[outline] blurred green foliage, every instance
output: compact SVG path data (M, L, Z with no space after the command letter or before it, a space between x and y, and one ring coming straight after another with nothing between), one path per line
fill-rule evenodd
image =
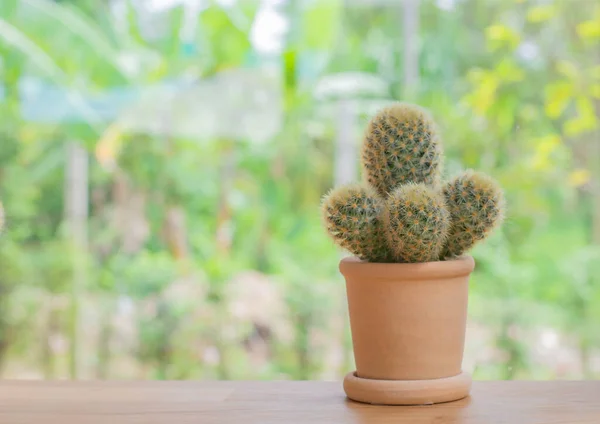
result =
M334 184L345 149L355 149L369 115L391 100L410 100L430 109L443 129L448 176L471 166L496 177L506 189L508 216L502 231L474 251L477 267L472 279L469 329L465 364L480 379L553 378L593 378L600 375L600 134L600 5L594 2L508 0L421 0L417 6L418 86L407 98L402 2L373 3L285 1L278 5L259 1L213 2L197 10L181 4L154 14L130 1L4 0L0 4L0 196L6 210L7 226L0 239L0 374L11 377L36 377L280 379L339 378L353 366L343 282L337 270L340 255L324 233L319 214L320 197ZM85 182L83 227L67 208L77 182ZM74 142L86 155L88 168L77 168L68 147ZM345 175L358 180L356 164L346 164ZM281 36L263 34L281 28Z

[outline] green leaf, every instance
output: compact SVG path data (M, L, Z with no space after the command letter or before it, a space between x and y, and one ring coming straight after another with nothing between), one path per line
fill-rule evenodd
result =
M525 74L523 70L517 65L513 59L509 58L503 58L497 66L495 72L499 79L508 82L516 82L521 81L525 78Z
M569 185L575 187L579 187L587 183L591 178L591 173L586 169L576 169L570 173L568 177L568 181Z
M564 125L564 130L567 135L576 136L586 132L594 131L598 126L598 122L595 113L593 104L591 100L584 96L578 96L576 100L577 117L566 121Z
M579 36L582 40L587 41L598 41L600 38L600 21L592 20L588 20L590 21L585 21L577 25L576 29Z
M532 163L532 168L536 170L542 171L551 169L551 162L550 157L561 144L561 140L559 136L555 134L547 135L534 140L535 144L535 152Z
M550 4L548 5L544 5L532 7L527 14L527 21L534 23L540 23L552 19L556 14L557 10L554 4Z
M471 104L478 113L483 114L493 105L496 98L496 94L499 84L498 79L493 75L489 75L481 81L479 86L474 93L470 96Z
M284 78L284 84L286 91L292 94L296 87L298 75L297 74L297 51L289 49L284 52L283 56L284 70L283 68Z
M504 25L499 24L495 24L486 28L485 33L488 49L494 51L504 47L508 47L512 49L516 48L520 42L520 35L514 30Z
M117 47L113 46L107 36L98 27L95 22L82 13L77 9L69 5L45 1L35 0L22 0L22 2L36 11L52 19L57 27L67 29L73 34L85 42L90 50L96 55L103 57L106 62L115 68L122 76L127 77L126 68L122 66L119 60Z
M577 79L579 75L579 71L577 66L573 63L565 60L559 60L556 66L557 71L562 75L567 78L572 79Z
M595 120L596 116L594 106L591 100L584 96L578 96L576 100L577 110L579 116L589 119Z
M204 38L208 40L219 40L212 43L212 58L214 62L215 71L238 67L245 61L247 53L251 50L251 45L248 34L234 23L226 12L220 7L213 5L204 10L200 16L200 27L203 33Z
M340 16L342 9L342 2L338 0L329 0L320 2L312 2L312 5L303 13L303 25L304 29L303 34L305 38L305 45L307 49L312 50L328 51L331 49L339 30L341 21Z
M565 110L574 94L574 88L571 82L563 81L559 81L546 86L545 91L545 112L547 116L554 119L559 117Z
M167 18L168 26L167 35L161 40L163 44L161 50L165 55L172 56L177 56L179 53L179 49L181 42L181 33L185 18L185 10L183 6L178 6L168 11Z
M132 41L136 42L141 45L145 45L146 42L141 32L140 26L138 22L135 6L132 4L132 0L125 0L126 13L125 13L127 25L127 31L126 36L130 38Z
M30 39L21 31L6 21L0 18L0 41L4 40L8 44L24 55L40 70L50 79L60 85L68 86L68 80L67 76L59 66L35 43ZM80 107L84 120L96 133L100 133L99 118L95 111L91 109L79 91L69 86L67 93L69 100Z
M5 17L5 18L11 16L16 12L18 3L20 3L16 0L2 0L0 3L0 16Z
M46 76L56 82L63 82L66 76L60 67L24 33L10 23L0 18L0 39L24 55L41 70L43 71Z

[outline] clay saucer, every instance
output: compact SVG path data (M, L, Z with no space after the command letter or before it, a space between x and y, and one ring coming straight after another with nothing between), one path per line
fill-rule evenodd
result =
M455 376L445 378L426 380L378 380L357 377L356 372L351 372L344 377L343 387L346 394L352 400L364 403L384 405L424 405L454 401L468 396L472 381L470 374L463 372Z

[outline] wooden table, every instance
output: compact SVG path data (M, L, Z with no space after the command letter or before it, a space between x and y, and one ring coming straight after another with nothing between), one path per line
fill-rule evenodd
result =
M339 424L351 423L470 424L600 424L600 381L564 382L475 382L471 396L460 401L432 406L406 407L389 407L360 404L346 399L339 382L78 382L0 382L0 424L95 424L100 423L121 424L155 423L176 424L225 424L316 423Z

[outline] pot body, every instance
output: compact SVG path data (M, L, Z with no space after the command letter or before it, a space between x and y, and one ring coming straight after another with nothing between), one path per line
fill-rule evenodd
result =
M474 268L474 260L467 256L455 260L412 264L372 263L363 262L356 258L344 258L340 264L340 272L345 276L352 337L357 377L369 379L390 380L425 380L452 377L461 373L464 348L467 314L469 277Z

